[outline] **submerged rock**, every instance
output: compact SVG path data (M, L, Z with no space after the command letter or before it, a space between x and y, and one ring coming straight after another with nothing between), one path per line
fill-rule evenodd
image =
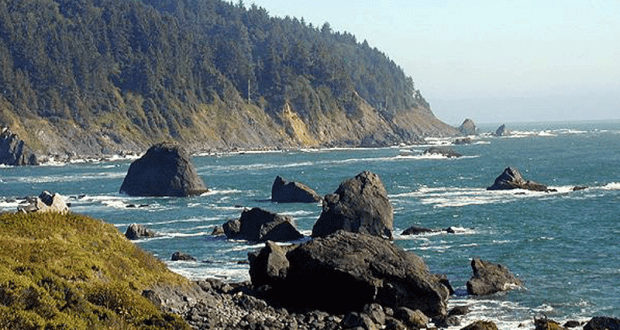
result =
M546 192L552 191L545 185L537 182L524 179L518 169L510 167L507 167L500 176L497 177L493 185L487 188L487 190L502 190L521 189Z
M509 269L502 265L484 261L476 258L471 261L471 266L473 271L473 275L467 283L467 292L471 295L488 295L498 292L510 290L522 284L520 280L510 273Z
M313 190L304 184L285 180L279 176L277 176L272 185L272 194L271 201L281 203L313 203L320 202L323 198Z
M337 190L332 194L326 195L323 201L323 210L319 218L313 227L312 237L323 237L341 230L367 234L392 239L393 221L393 209L382 182L378 175L368 171L364 171L355 177L342 182Z
M424 156L425 155L438 155L450 158L458 158L463 156L459 153L453 150L452 148L448 147L431 147L423 151Z
M392 308L402 306L415 310L419 310L428 316L445 315L448 290L440 281L438 277L430 273L424 261L413 253L405 251L385 239L364 234L340 231L326 237L320 237L296 246L282 248L269 244L260 251L250 254L250 274L254 287L265 287L265 293L270 300L282 306L307 310L318 309L333 313L343 313L362 310L365 305L375 303Z
M150 148L145 155L132 163L119 191L131 196L171 196L182 197L201 194L207 191L207 187L198 175L189 155L186 150L176 143L170 142L165 142L154 145Z
M402 232L402 235L417 235L427 233L437 232L438 230L417 226L414 225L406 229Z
M173 253L171 257L171 261L196 261L196 259L192 256L188 254L180 252L181 251L177 251Z

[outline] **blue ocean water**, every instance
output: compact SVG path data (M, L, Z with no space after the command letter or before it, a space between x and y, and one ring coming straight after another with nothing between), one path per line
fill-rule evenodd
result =
M445 273L460 293L450 299L450 305L468 305L472 311L462 323L481 318L493 320L503 329L514 329L518 324L531 325L534 317L544 315L557 320L584 320L597 315L620 316L620 159L620 121L584 122L507 124L513 135L499 138L486 133L475 137L470 145L452 145L451 139L429 139L429 145L371 149L334 149L260 153L242 153L196 156L194 162L200 174L211 190L208 194L189 198L134 198L117 193L132 160L73 163L60 166L0 167L0 210L14 210L20 198L47 190L65 195L74 212L90 215L113 224L123 233L131 222L143 224L163 235L135 243L167 262L172 270L191 278L218 277L231 281L248 280L247 253L262 246L209 235L214 227L239 216L244 207L258 207L293 216L302 232L308 236L322 209L320 204L276 204L268 202L273 181L277 175L307 184L321 194L332 193L342 181L368 169L380 175L394 207L396 244L423 257L433 272ZM478 298L464 295L465 284L471 275L470 260L475 257L503 264L524 281L524 287L506 293ZM538 181L558 190L553 193L521 191L489 191L485 190L508 165L518 168L526 179ZM424 156L421 152L430 145L450 145L465 156L457 159ZM399 234L411 225L435 228L458 227L458 232L408 237ZM170 262L170 257L176 250L188 253L197 258L198 262ZM498 125L481 126L481 132L492 132ZM574 186L588 186L584 191L570 191Z

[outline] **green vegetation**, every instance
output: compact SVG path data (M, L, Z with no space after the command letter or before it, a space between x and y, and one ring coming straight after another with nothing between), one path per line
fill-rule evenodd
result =
M212 0L0 0L0 126L12 127L30 145L43 152L55 143L64 143L69 147L82 144L86 146L133 145L127 141L145 145L163 139L192 142L209 140L214 133L220 145L234 146L225 138L227 125L214 125L199 111L206 105L214 105L233 127L252 125L256 119L251 112L258 108L272 121L254 129L259 132L268 130L271 140L265 137L258 145L282 140L273 124L281 124L279 115L287 102L317 138L325 127L320 127L322 118L332 118L334 113L345 113L350 120L360 120L359 97L373 107L381 118L393 118L395 114L428 109L428 105L401 68L381 52L364 41L360 43L352 34L332 31L328 23L319 28L296 18L274 18L263 8ZM51 127L39 125L40 118L50 123ZM256 136L238 137L252 142ZM67 142L55 134L64 135L72 140Z
M182 286L189 284L186 279L168 270L162 262L132 244L113 226L85 216L70 214L45 213L41 214L0 214L0 329L190 329L178 316L163 313L140 293L145 289L159 285Z

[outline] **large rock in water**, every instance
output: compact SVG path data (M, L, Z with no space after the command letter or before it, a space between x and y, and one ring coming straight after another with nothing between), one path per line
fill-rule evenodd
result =
M378 175L365 170L356 176L343 182L333 194L326 195L323 201L323 210L319 218L313 227L312 237L323 237L340 230L363 233L392 239L393 221L393 208L388 198L387 193Z
M224 224L224 231L227 237L231 239L242 239L250 241L264 242L268 240L282 242L296 240L304 237L295 227L294 219L290 216L277 214L258 208L251 208L253 209L243 211L239 220L231 220Z
M550 191L546 185L537 182L524 179L518 169L510 167L507 167L500 176L497 177L493 185L487 188L487 190L499 190L522 189L547 192Z
M370 235L340 231L334 234L314 239L297 246L279 247L269 244L260 251L249 254L251 279L254 286L258 288L262 287L267 298L278 304L295 309L317 309L337 314L361 310L366 304L375 303L393 308L404 306L413 310L420 310L427 316L445 315L448 293L448 289L440 283L439 277L432 274L423 260L412 252L407 252L393 244L388 240Z
M272 194L271 201L279 203L315 203L321 201L322 197L309 187L301 183L295 182L290 182L285 180L279 176L277 176L272 185Z
M36 155L28 147L23 140L19 139L17 135L7 128L3 128L0 137L0 164L15 166L28 165L38 165L39 163Z
M472 259L471 266L473 271L473 275L467 283L467 292L471 295L488 295L498 292L510 290L517 286L521 285L521 281L511 274L508 268L502 265L484 261L477 259Z
M459 128L460 133L465 136L474 135L476 135L476 126L473 120L468 118L464 120L464 121Z
M510 131L507 128L505 124L503 124L496 130L495 135L499 137L504 136L506 136L510 135Z
M151 147L144 156L132 163L120 189L120 192L132 196L175 196L182 197L201 194L207 192L207 188L202 180L198 175L189 155L186 150L178 144L169 142L164 142Z

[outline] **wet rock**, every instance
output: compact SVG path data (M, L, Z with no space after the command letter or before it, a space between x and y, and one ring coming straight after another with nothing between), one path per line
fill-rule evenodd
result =
M517 286L521 285L521 281L511 274L508 268L502 265L484 261L476 258L471 261L471 266L473 271L473 275L467 283L467 292L471 295L488 295L498 292L510 290Z
M452 148L448 147L431 147L423 151L424 156L425 155L437 155L449 158L458 158L463 156L459 153L453 150Z
M231 239L241 239L258 242L263 242L268 240L280 242L293 241L304 237L295 227L294 220L291 216L277 214L258 208L251 208L253 209L243 211L239 220L231 220L223 225L225 234Z
M173 261L196 261L196 259L190 255L188 254L182 253L179 251L177 251L173 253L171 259Z
M557 322L553 320L545 318L535 318L535 330L567 330L563 327Z
M469 311L469 307L465 306L455 306L455 307L451 309L448 313L449 316L455 315L456 316L463 316L468 314L470 310Z
M215 226L211 234L211 235L216 236L218 236L225 235L225 234L224 230L222 226Z
M467 145L472 143L472 139L470 138L462 138L460 139L456 139L454 142L455 145Z
M583 330L620 330L620 319L611 317L605 317L599 316L601 317L594 317L584 326Z
M372 235L392 239L393 221L393 208L388 198L387 193L378 175L365 171L356 176L343 182L333 194L326 195L323 201L323 210L319 218L313 227L312 237L323 237L341 230Z
M548 192L550 191L546 185L537 182L524 179L518 169L510 167L507 167L500 176L497 177L493 185L487 188L487 190L500 190L523 189L528 190Z
M127 238L131 240L135 240L143 238L151 238L156 236L156 233L142 225L134 223L127 228L125 235L126 237Z
M438 231L433 229L417 226L416 227L415 225L408 228L402 232L402 235L416 235L428 233L437 232Z
M132 163L119 191L131 196L170 196L181 197L197 195L207 192L207 187L197 173L190 156L185 149L176 143L170 142L165 142L151 146L144 156Z
M272 185L272 194L271 201L279 203L316 203L321 201L322 197L313 190L304 184L285 180L279 176L277 176Z
M574 320L570 320L566 322L565 321L564 327L567 328L573 328L581 326L582 324L581 322Z
M495 132L495 136L502 137L502 136L506 136L510 135L510 132L507 128L505 124L502 124Z

